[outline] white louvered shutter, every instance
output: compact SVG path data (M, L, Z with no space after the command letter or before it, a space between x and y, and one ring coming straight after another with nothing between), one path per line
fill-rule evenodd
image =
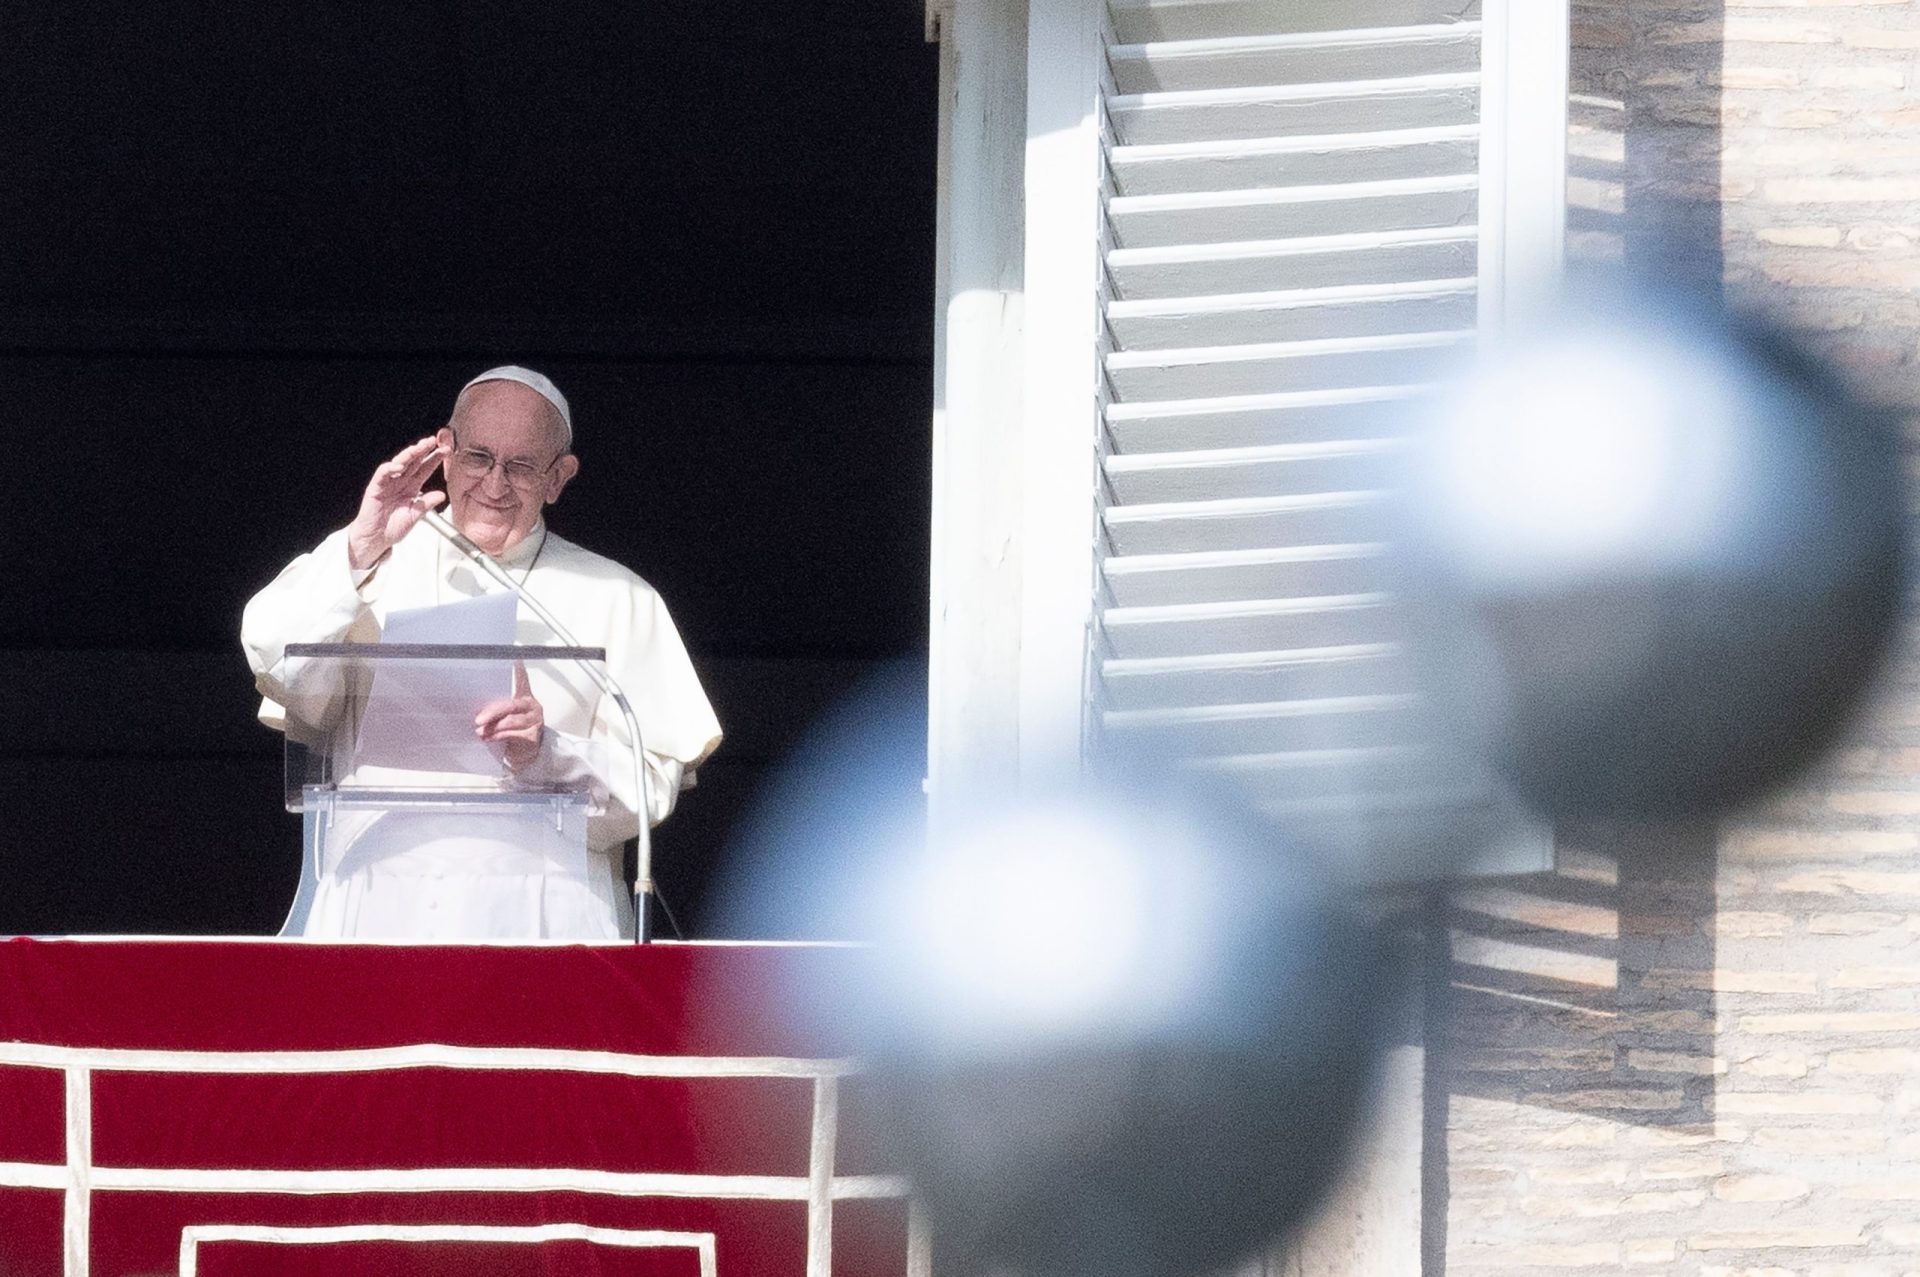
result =
M1484 781L1442 751L1414 682L1383 560L1382 483L1409 405L1475 341L1483 307L1481 274L1512 216L1480 217L1483 171L1505 172L1482 148L1506 142L1482 128L1483 59L1491 46L1477 0L1110 0L1098 123L1103 164L1096 591L1086 653L1086 730L1091 748L1141 746L1244 779L1275 818L1303 822L1360 847L1388 848L1383 877L1421 877L1439 863L1428 832L1435 808L1478 816L1503 871L1546 867L1546 840L1515 822Z

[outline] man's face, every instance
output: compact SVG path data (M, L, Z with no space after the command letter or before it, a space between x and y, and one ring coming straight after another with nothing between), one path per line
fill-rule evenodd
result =
M503 554L521 542L537 522L545 505L555 501L578 469L577 458L562 454L561 428L554 409L538 392L515 381L488 381L468 389L457 402L451 422L437 437L455 451L442 462L451 521L462 533L492 555Z

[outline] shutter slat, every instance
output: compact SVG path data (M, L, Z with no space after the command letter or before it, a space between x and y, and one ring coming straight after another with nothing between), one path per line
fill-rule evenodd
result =
M1103 617L1113 656L1120 657L1157 657L1224 653L1257 650L1338 646L1379 641L1388 596L1381 593L1302 599L1236 600L1229 604L1204 604L1108 609Z
M1099 571L1091 656L1094 729L1102 739L1249 781L1263 811L1366 855L1384 838L1414 871L1434 863L1434 813L1480 813L1488 800L1484 780L1439 742L1404 640L1388 546L1392 473L1412 414L1473 347L1479 322L1482 25L1476 0L1110 0L1105 190Z
M1373 81L1260 86L1167 93L1120 95L1109 99L1109 115L1118 142L1128 145L1180 142L1203 136L1210 139L1252 139L1334 133L1349 133L1473 123L1478 113L1478 74L1446 74Z
M1269 752L1293 749L1325 749L1381 747L1404 743L1417 728L1418 710L1413 697L1381 695L1223 706L1193 706L1170 710L1108 711L1101 716L1104 729L1153 748L1199 754Z
M1477 233L1473 228L1431 227L1380 233L1347 234L1295 239L1111 250L1105 259L1116 298L1127 301L1306 288L1396 283L1474 276L1477 260Z
M1126 353L1145 356L1161 353L1182 356L1203 353L1209 357L1107 362L1105 368L1113 394L1123 400L1218 400L1254 396L1347 392L1381 401L1410 398L1420 383L1382 384L1383 376L1431 377L1448 363L1445 347L1404 347L1407 357L1396 359L1391 352L1360 347L1348 353L1326 352L1305 358L1272 352L1274 347L1292 343L1274 343L1256 347L1207 347L1197 351L1187 348Z
M1268 548L1274 546L1341 543L1379 539L1382 493L1375 491L1318 494L1308 497L1280 497L1108 507L1101 522L1114 553L1123 555Z
M1190 758L1183 768L1198 773L1231 777L1243 781L1248 792L1271 804L1327 801L1328 797L1363 803L1373 797L1426 791L1439 787L1449 772L1432 747L1404 744L1374 747L1311 748L1220 754Z
M1422 388L1392 389L1366 387L1356 390L1302 392L1207 399L1109 404L1104 415L1113 448L1123 453L1250 446L1292 441L1326 441L1379 437L1400 432L1391 410L1419 397Z
M1439 72L1477 72L1479 63L1479 23L1469 23L1311 32L1294 32L1116 45L1108 51L1118 89L1123 93L1191 90L1252 83L1295 83L1316 80L1352 81L1384 79Z
M1423 331L1452 331L1474 320L1475 284L1470 278L1383 285L1353 285L1254 294L1112 302L1108 309L1108 322L1115 336L1132 349L1164 347L1183 348L1223 344L1237 339L1255 343L1315 339L1327 336L1388 336Z
M1134 606L1218 602L1240 599L1385 592L1388 586L1381 545L1359 544L1109 557L1104 565L1104 581L1116 606Z
M1221 190L1472 174L1477 170L1478 128L1472 124L1284 137L1213 139L1194 142L1114 146L1108 159L1118 193L1129 196L1202 190Z
M1359 232L1377 232L1472 225L1477 211L1476 179L1472 174L1378 182L1355 182L1341 185L1116 197L1109 202L1109 220L1116 245L1125 249L1253 240L1294 239Z
M1315 493L1381 485L1393 445L1385 440L1318 444L1276 445L1266 447L1109 458L1104 469L1115 498L1126 504L1167 503L1223 498Z
M1109 706L1119 711L1183 706L1347 697L1369 693L1392 681L1384 671L1401 662L1397 648L1382 644L1364 644L1299 652L1245 653L1169 658L1115 659L1104 662L1101 671ZM1411 690L1404 679L1395 690Z
M1368 27L1399 27L1470 21L1480 17L1479 0L1112 0L1109 7L1117 40L1130 43L1236 36L1254 32L1334 31Z

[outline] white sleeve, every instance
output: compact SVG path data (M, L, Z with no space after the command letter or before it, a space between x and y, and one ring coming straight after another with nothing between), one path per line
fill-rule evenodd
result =
M284 652L290 643L362 640L377 628L360 590L374 573L352 570L348 558L345 529L332 534L314 550L295 559L245 605L240 640L264 700L260 720L283 731L289 706L300 721L321 722L338 700L341 689L315 677L313 670L290 668Z
M607 671L631 702L643 746L644 782L636 782L632 738L624 715L610 697L600 694L591 708L591 723L567 721L568 731L551 731L543 744L538 771L522 773L528 782L593 785L606 810L588 823L589 845L601 850L636 836L642 801L635 784L645 783L644 804L650 825L657 825L674 810L680 790L693 786L693 770L720 742L720 730L665 606L651 587L631 575L615 584L602 582L574 626L583 641L607 648Z
M516 774L519 783L537 785L574 785L587 789L605 810L590 821L589 844L605 848L637 836L635 771L623 724L617 736L601 727L607 718L604 712L596 724L592 742L546 727L538 760ZM685 766L678 760L643 749L647 809L650 828L662 822L673 810L685 778Z

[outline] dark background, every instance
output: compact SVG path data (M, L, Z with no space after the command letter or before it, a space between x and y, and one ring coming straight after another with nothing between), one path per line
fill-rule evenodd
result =
M549 517L556 530L647 575L668 600L729 736L658 840L660 881L691 932L710 914L708 882L753 796L821 708L878 666L924 658L926 623L936 64L916 0L502 3L102 4L14 0L0 9L0 368L8 492L4 543L12 605L0 613L0 666L12 730L0 745L0 932L265 933L278 928L298 869L298 818L280 809L278 737L261 727L236 632L243 603L288 560L349 519L372 466L443 421L458 386L484 366L519 361L551 374L572 402L583 472Z

